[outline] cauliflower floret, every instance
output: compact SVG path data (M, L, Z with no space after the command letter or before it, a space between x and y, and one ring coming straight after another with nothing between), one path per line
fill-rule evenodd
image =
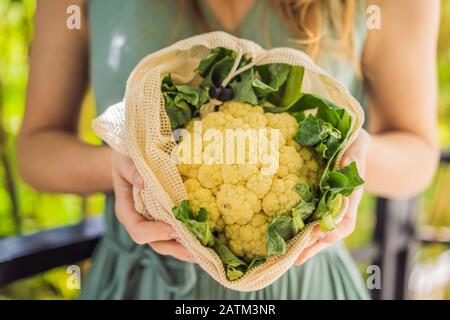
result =
M230 116L227 117L223 112L212 112L205 116L202 120L202 130L205 131L209 129L215 129L219 130L225 127L227 121L234 119Z
M225 183L238 184L245 182L251 175L257 173L258 169L256 165L246 164L237 165L235 164L231 164L229 165L222 165L222 176Z
M230 249L233 253L249 261L257 256L263 257L267 255L266 250L266 242L265 235L268 223L268 217L262 213L258 213L253 216L253 218L249 224L243 225L233 224L225 226L225 239L226 239Z
M300 197L294 188L296 183L300 181L300 179L297 175L289 174L282 178L274 178L270 191L267 194L262 201L262 208L265 213L270 216L277 215L281 214L290 210L300 201Z
M270 113L265 113L266 117L268 121L268 126L272 128L280 130L283 134L286 139L290 140L297 130L299 125L297 121L294 117L287 113L278 113L274 114Z
M219 218L219 213L215 199L214 195L212 194L211 190L206 189L201 187L200 183L195 179L187 179L184 183L186 189L188 193L188 198L193 209L196 213L201 208L205 208L208 213L208 222L211 228L214 229Z
M214 164L208 165L210 164L203 164L199 167L198 172L198 179L202 186L209 189L212 189L221 185L223 182L222 174L221 169L221 165Z
M187 178L197 178L198 176L199 169L200 165L190 164L178 164L177 167L182 177Z
M257 195L258 199L262 199L267 193L270 189L272 184L273 176L271 175L263 175L258 173L253 175L247 180L246 187Z
M228 101L219 107L219 111L226 113L230 115L235 118L241 118L246 116L246 114L252 112L254 107L251 105L247 103L238 102L234 101Z
M304 161L304 163L299 172L298 175L303 178L303 180L311 184L318 184L319 182L321 173L323 169L324 164L324 160L319 157L317 153L307 148L303 147L300 153L301 156Z
M255 193L244 187L239 185L234 185L226 183L222 185L216 196L216 200L219 211L226 225L235 223L243 225L249 222L253 217L253 215L261 210L261 202L257 197Z
M251 127L255 129L264 128L267 126L267 119L265 116L261 107L254 107L252 111L243 116L243 118L244 122L248 124Z
M298 175L303 165L303 160L300 155L297 151L294 146L282 146L280 149L279 161L278 176L283 177L289 174L294 174Z

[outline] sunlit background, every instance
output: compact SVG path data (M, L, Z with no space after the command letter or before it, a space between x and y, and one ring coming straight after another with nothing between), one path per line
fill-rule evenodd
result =
M28 51L33 32L34 0L0 0L0 239L20 234L29 234L43 229L74 224L88 217L100 214L103 208L103 194L84 197L69 195L38 193L21 181L18 175L14 147L15 141L24 112L25 92L28 68ZM408 295L409 298L450 299L450 245L446 244L422 244L415 254ZM449 239L450 225L450 169L448 165L441 165L432 186L422 195L418 228L440 234L444 238ZM32 277L17 281L4 287L0 287L0 299L75 299L79 290L69 289L66 284L67 276L65 267L60 267ZM441 7L442 16L440 29L438 58L440 91L439 108L439 131L442 150L450 149L450 0L443 0ZM345 241L350 249L361 248L371 242L375 220L373 198L366 194L360 209L356 231ZM95 116L92 95L88 94L83 105L80 126L80 134L82 139L91 143L100 143L90 129L90 121ZM367 278L366 268L368 264L359 263L362 275ZM89 265L89 261L81 263L84 271Z

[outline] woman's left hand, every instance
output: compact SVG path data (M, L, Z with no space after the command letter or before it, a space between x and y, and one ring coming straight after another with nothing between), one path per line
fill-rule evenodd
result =
M303 251L297 259L295 264L300 265L312 257L332 244L343 239L352 233L355 228L358 207L363 193L363 188L357 188L349 198L349 205L346 213L340 222L333 231L327 232L323 232L318 225L313 231L313 236L319 239L314 244ZM345 166L354 161L355 161L361 176L364 177L365 171L366 156L371 142L371 139L368 133L363 129L362 129L356 140L346 152L343 156L341 164Z

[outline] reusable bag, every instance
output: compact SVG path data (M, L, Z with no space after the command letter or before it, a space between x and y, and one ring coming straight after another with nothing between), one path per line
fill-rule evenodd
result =
M144 181L144 189L139 192L134 190L136 209L147 218L164 221L174 227L178 234L177 241L187 248L195 258L198 263L211 277L224 286L238 291L251 291L263 288L274 282L290 268L303 250L315 242L312 231L317 222L313 222L288 242L288 250L286 254L268 257L266 262L250 270L240 279L233 281L227 279L223 264L213 249L203 246L191 232L172 214L172 208L188 197L174 157L173 150L176 146L169 119L165 111L161 88L162 79L169 74L176 83L197 84L201 79L194 71L201 59L205 58L213 48L221 47L233 50L252 59L252 65L259 65L271 63L282 63L304 67L302 91L320 96L333 102L348 111L353 117L352 127L347 142L336 158L335 167L339 164L343 153L356 138L364 120L363 110L358 102L351 95L345 87L315 64L308 55L301 51L290 48L275 48L267 51L254 42L232 36L223 32L212 32L185 39L147 56L140 61L129 76L123 101L110 107L106 111L93 121L93 129L102 139L114 149L131 157ZM341 220L348 206L348 199L345 197L337 222Z

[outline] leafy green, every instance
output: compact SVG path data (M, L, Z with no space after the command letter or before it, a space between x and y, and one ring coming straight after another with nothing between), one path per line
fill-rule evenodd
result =
M221 260L225 266L230 267L236 268L244 266L247 267L247 265L244 261L239 258L222 242L217 238L216 237L213 246L216 252Z
M270 74L270 71L275 74L271 75L271 80L276 79L276 85L270 83L268 86L274 90L272 92L266 89L267 95L260 96L260 103L266 112L277 113L290 111L290 109L302 96L301 86L304 73L304 68L300 66L292 66L281 64L279 64L284 67L281 69L279 74L275 73L276 69L271 66L278 64L270 64L263 70L270 70L263 72ZM263 76L261 81L264 82L264 78L268 78ZM285 74L287 69L288 72L287 77ZM257 69L261 71L261 68ZM261 84L258 84L261 88Z
M189 230L195 235L204 246L212 246L214 243L214 236L211 230L207 221L207 213L204 208L200 209L198 214L196 216L187 200L183 200L179 206L173 208L172 210L176 218L184 223Z
M227 77L233 66L235 58L231 56L225 56L225 57L212 66L208 73L205 77L203 81L202 86L208 88L214 86L219 86L226 77Z
M294 136L295 141L304 146L312 146L326 159L332 158L338 150L341 144L341 133L329 123L317 117L317 116L310 115L301 121L298 129Z
M294 104L302 95L301 86L303 78L304 72L304 68L300 66L292 66L290 70L288 78L283 87L281 106L288 108Z
M339 212L342 206L343 196L349 196L354 190L356 188L362 185L364 181L359 174L355 162L353 162L346 166L346 167L335 170L336 171L327 172L322 180L321 188L323 192L319 202L317 208L312 216L312 220L323 219L329 220L331 218L335 217ZM322 226L329 226L323 230L327 230L330 225L329 221L324 221Z
M286 242L295 236L300 230L303 226L299 221L300 217L296 215L296 221L291 215L281 215L274 218L267 228L266 240L267 242L267 255L284 254L287 250L287 246Z
M360 176L357 169L355 162L352 162L344 168L340 168L334 171L327 173L324 179L322 188L325 190L329 190L335 193L339 193L345 196L349 196L353 192L355 188L363 184L364 180Z
M254 90L252 86L252 81L254 78L254 72L253 68L252 68L240 74L236 80L231 81L229 85L233 90L234 95L233 100L238 101L249 103L254 105L258 104L258 99Z
M319 185L320 191L319 195L311 202L300 202L296 209L300 211L302 209L311 215L305 219L309 222L315 221L320 219L321 228L326 231L334 229L334 223L333 219L339 212L342 206L343 196L347 196L351 194L355 188L363 184L364 182L358 173L355 163L352 163L344 168L330 171L337 154L347 140L352 124L352 118L349 112L330 101L318 96L310 94L305 94L288 110L295 110L298 112L305 110L316 109L316 114L305 117L299 124L299 128L294 136L294 140L303 146L312 147L321 154L323 158L327 160ZM311 195L305 192L306 187L301 185L296 188L302 198L310 199ZM310 211L315 206L312 213Z
M299 194L303 201L309 202L313 200L315 196L315 193L309 185L305 182L300 182L295 185L295 189L298 194Z
M283 254L287 251L287 245L285 241L281 235L277 232L276 228L271 226L275 223L272 220L272 222L268 227L266 233L266 240L267 254L268 256L272 255Z
M294 208L292 211L293 228L296 234L301 230L305 228L305 224L303 221L302 217L303 215L306 211L298 208ZM302 203L305 203L303 200Z
M257 94L260 98L264 97L272 93L277 92L286 81L290 72L291 66L286 64L272 63L274 64L269 64L257 66L256 69L259 74L261 79L255 79L252 84Z
M255 257L248 265L246 272L250 271L249 270L254 268L262 264L266 261L266 258L264 257Z
M209 97L205 89L200 88L196 86L182 85L174 85L174 84L170 75L163 78L161 86L162 95L163 95L165 103L165 110L171 123L172 129L180 128L186 125L193 117L198 115L200 107L208 101Z
M330 231L334 230L336 226L332 216L329 214L325 214L320 221L320 226L323 231Z
M213 48L208 56L200 61L199 65L195 71L201 76L204 78L209 74L213 66L224 58L232 55L233 51L231 50L220 47L216 48Z
M285 109L296 102L301 96L301 85L304 72L304 68L300 66L291 66L287 64L275 63L270 64L255 66L235 76L227 85L232 89L234 94L233 100L244 102L256 105L261 105L268 108L273 108L273 112L282 112L277 110L281 108ZM234 51L222 48L214 48L211 52L205 59L201 60L196 70L199 75L203 77L203 81L201 87L207 90L213 86L219 87L232 69L237 55ZM240 60L238 68L245 66L252 61L244 56Z
M208 221L208 213L206 209L201 207L197 214L193 210L188 200L182 200L179 205L174 207L172 211L177 219L183 222L186 227L196 236L203 246L212 247L218 255L225 268L227 278L232 281L238 279L251 269L259 265L265 261L265 257L256 257L249 263L247 263L238 257L221 241L214 235L209 226Z

